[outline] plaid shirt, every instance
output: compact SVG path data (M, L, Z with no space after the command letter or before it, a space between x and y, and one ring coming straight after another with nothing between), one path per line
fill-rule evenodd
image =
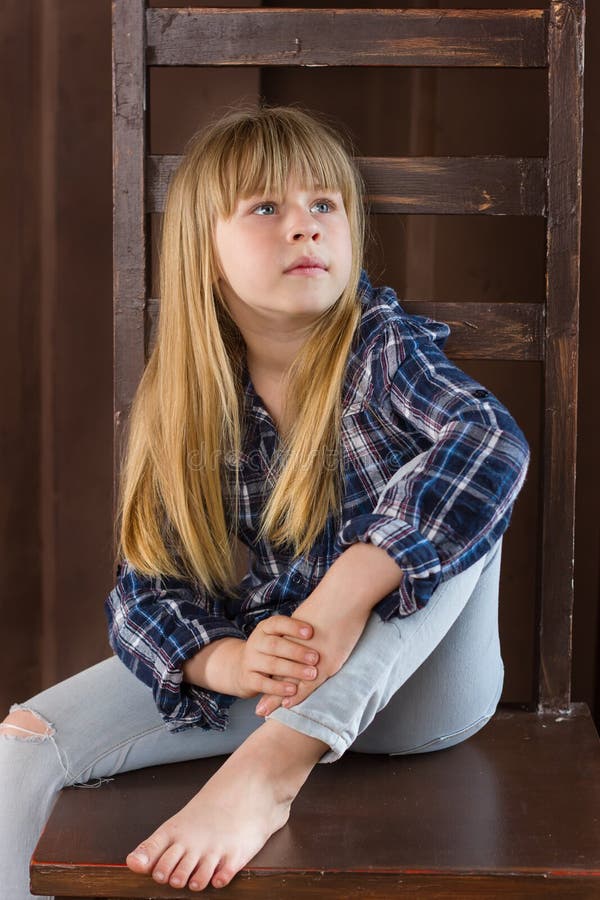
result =
M264 501L267 470L278 445L276 427L245 371L245 430L240 472L240 539L250 550L250 570L240 584L238 598L207 594L176 578L140 576L125 559L117 570L117 583L105 602L110 645L127 667L152 689L155 702L170 732L197 726L224 731L228 723L228 709L237 698L183 682L182 665L210 642L226 637L246 639L261 620L274 614L290 615L313 590L342 551L357 541L370 542L385 549L403 570L401 585L373 606L382 619L408 615L425 606L437 585L466 569L487 553L508 527L514 503L525 479L531 454L525 436L505 407L492 393L452 363L442 349L451 329L447 324L404 311L391 287L373 288L363 270L359 288L363 310L359 329L348 362L343 392L342 425L344 500L339 520L330 516L319 539L305 556L295 559L256 539ZM421 453L422 457L411 472L397 481L396 470Z

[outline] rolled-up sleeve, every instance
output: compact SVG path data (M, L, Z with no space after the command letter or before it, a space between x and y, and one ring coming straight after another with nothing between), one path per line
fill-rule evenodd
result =
M388 328L373 360L373 398L396 427L407 434L418 435L421 446L426 446L411 472L391 476L371 512L346 520L336 538L336 550L342 550L357 541L370 542L385 549L403 570L402 584L373 607L384 621L395 615L407 616L425 606L438 584L463 571L487 553L507 529L517 495L524 484L530 460L530 449L524 434L503 404L489 391L450 361L433 338L449 334L448 326L423 317L408 317Z
M223 615L223 604L216 598L201 594L187 582L168 577L143 577L125 560L117 569L117 583L105 601L110 646L127 668L152 690L157 707L169 730L179 732L198 725L207 730L224 730L228 723L228 709L236 698L196 686L183 680L183 664L211 642L228 636L245 640L245 636L234 622Z

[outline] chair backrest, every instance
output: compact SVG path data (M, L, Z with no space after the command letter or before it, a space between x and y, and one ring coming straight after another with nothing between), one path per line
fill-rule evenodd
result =
M453 358L536 360L543 364L544 408L540 496L542 509L541 572L538 581L535 709L540 712L570 712L574 554L582 145L584 0L550 0L549 8L524 10L189 8L147 8L146 0L117 0L113 4L114 187L114 361L115 497L130 406L153 342L160 300L148 296L148 216L162 211L168 180L180 157L147 155L147 69L151 66L399 66L547 68L548 78L548 151L546 157L367 157L359 159L373 213L446 214L544 216L546 220L546 291L544 303L470 303L418 302L418 311L451 324Z

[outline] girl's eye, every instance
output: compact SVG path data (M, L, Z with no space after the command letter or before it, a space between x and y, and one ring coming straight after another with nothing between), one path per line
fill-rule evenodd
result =
M269 202L264 202L266 203L262 203L253 210L253 212L258 213L261 215L264 214L259 211L266 209L274 209L274 204ZM267 215L269 214L268 212Z
M329 200L324 199L322 200L317 201L312 205L315 206L324 206L329 208L327 209L331 209L334 208L334 204ZM329 211L327 210L320 210L323 211Z

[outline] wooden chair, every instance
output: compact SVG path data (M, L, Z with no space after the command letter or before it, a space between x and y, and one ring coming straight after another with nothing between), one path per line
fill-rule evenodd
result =
M506 897L600 898L600 743L587 705L571 701L571 638L573 591L584 11L584 0L551 0L549 9L518 10L290 9L148 9L144 0L115 0L114 7L114 154L115 480L131 401L147 358L159 306L147 293L147 215L162 210L166 185L178 158L146 156L146 70L148 66L253 65L548 67L549 151L545 158L360 158L373 212L544 216L547 224L546 303L419 303L417 310L451 323L455 357L543 361L544 419L540 598L538 603L536 696L528 708L502 704L492 721L471 739L446 751L395 758L348 753L333 766L317 766L295 802L290 820L219 896L275 898ZM124 863L125 854L188 800L223 761L215 758L122 774L95 790L64 789L31 860L32 892L60 897L159 898L192 896L131 872Z

